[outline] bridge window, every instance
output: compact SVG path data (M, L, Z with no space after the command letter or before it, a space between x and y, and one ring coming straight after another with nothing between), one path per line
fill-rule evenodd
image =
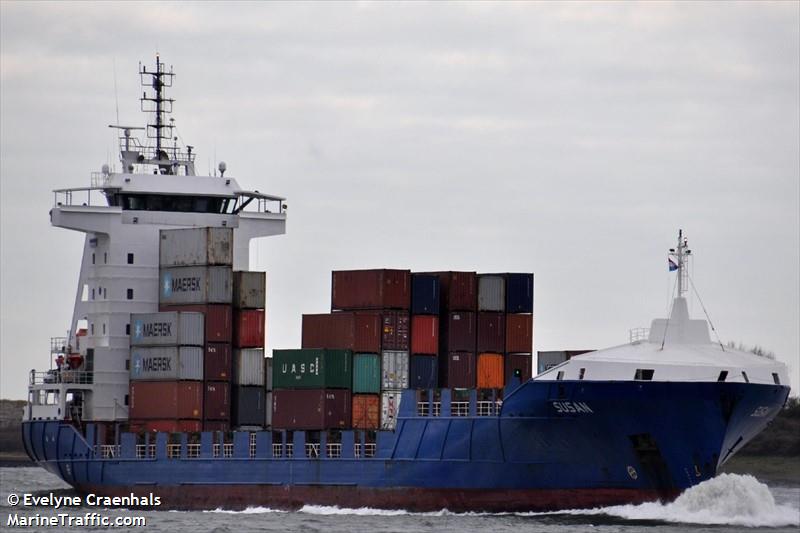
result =
M728 370L724 370L720 372L720 373L717 380L719 382L725 382L728 374Z
M742 371L741 373L745 382L748 383L749 383L749 379L745 371Z
M636 369L634 380L652 380L654 373L654 369Z
M774 382L776 385L780 385L780 381L779 374L777 373L772 373L772 375Z
M231 213L235 204L231 198L207 196L170 195L148 194L124 194L116 196L110 201L111 205L119 205L124 210L149 211L189 212L200 213Z

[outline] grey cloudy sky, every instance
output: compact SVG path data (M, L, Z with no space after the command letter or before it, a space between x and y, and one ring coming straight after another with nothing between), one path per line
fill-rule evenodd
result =
M183 141L196 147L202 172L221 159L242 186L289 197L288 234L253 244L253 267L268 270L268 341L271 348L300 345L300 314L328 309L331 269L382 267L536 272L535 349L598 348L627 342L628 331L666 313L671 282L665 254L683 227L696 254L692 275L722 339L764 346L789 365L795 392L800 382L800 8L798 3L365 3L32 3L0 2L0 207L1 221L0 397L24 398L29 368L48 366L49 337L63 335L70 321L83 235L48 226L53 188L89 185L89 173L116 159L115 140L107 125L115 121L115 69L120 121L140 125L138 61L152 64L156 50L176 71L174 116ZM690 307L697 318L703 313L696 301Z

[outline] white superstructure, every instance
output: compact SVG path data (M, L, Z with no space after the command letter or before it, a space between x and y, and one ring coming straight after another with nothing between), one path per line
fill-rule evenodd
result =
M142 110L153 113L155 121L146 128L148 143L142 144L131 132L143 128L111 126L120 130L121 173L113 172L105 165L103 171L92 175L90 187L55 190L55 204L50 212L52 225L85 233L81 265L68 337L51 341L52 353L64 361L60 369L43 372L30 371L28 419L67 419L104 422L125 421L128 416L130 314L158 311L158 272L159 230L203 226L234 228L234 270L249 269L249 241L254 238L284 234L286 225L285 198L242 189L235 179L225 175L225 163L219 163L220 176L196 176L192 146L180 147L172 134L173 122L164 121L164 115L171 112L172 100L164 97L164 88L171 86L174 74L157 58L154 72L139 66L143 85L153 90L142 97Z
M679 232L677 248L670 249L670 269L676 272L677 295L673 301L669 318L654 318L648 331L641 330L632 335L630 343L577 356L536 376L535 380L630 381L711 382L722 381L789 385L787 366L772 359L726 346L711 340L708 320L690 318L685 293L688 289L688 261L691 255L686 238Z

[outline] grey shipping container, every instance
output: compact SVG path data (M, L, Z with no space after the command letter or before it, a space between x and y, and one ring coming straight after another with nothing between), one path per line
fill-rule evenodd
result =
M265 358L265 373L266 377L265 380L265 384L266 390L271 391L273 388L272 384L273 378L272 376L273 372L273 360L270 356L270 358Z
M158 313L131 313L131 325L130 346L174 346L181 345L202 346L205 340L204 335L205 327L203 314L194 312L162 312Z
M479 311L505 311L505 278L500 275L483 274L478 276L478 305Z
M232 303L232 272L230 267L224 266L190 266L162 268L160 273L159 303L168 305L181 304Z
M537 354L537 375L568 360L569 358L566 351L539 351Z
M266 307L266 272L233 271L233 305L235 308L248 309L261 309Z
M246 349L234 349L233 366L234 366L233 381L235 385L260 386L263 388L265 376L265 365L264 350L261 348L250 348Z
M401 389L408 388L409 384L409 352L405 351L384 351L382 354L382 378L381 389Z
M199 228L160 230L159 265L163 267L184 266L220 265L232 266L233 254L233 228L218 228L205 227Z
M402 394L402 390L388 390L381 393L381 416L380 420L381 424L381 429L394 430L396 426L400 403Z
M154 347L135 347L131 348L130 373L130 381L162 381L203 380L203 365L204 347L178 347L156 346Z

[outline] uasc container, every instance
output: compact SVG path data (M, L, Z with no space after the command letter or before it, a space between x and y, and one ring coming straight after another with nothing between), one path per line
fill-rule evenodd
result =
M412 297L411 310L413 315L427 314L438 315L440 308L440 284L439 277L435 275L425 274L412 274Z
M440 359L439 372L439 381L442 387L449 388L475 388L476 384L476 358L473 352L450 352Z
M354 394L352 397L352 427L355 429L361 429L376 430L380 428L380 423L381 399L379 394Z
M131 346L166 346L187 345L202 346L204 342L204 318L201 313L185 312L161 312L157 313L131 313L131 329L130 342Z
M478 307L479 311L492 311L501 312L505 310L505 279L503 275L487 274L480 274L478 277Z
M408 387L414 389L430 389L438 387L438 371L439 361L437 357L424 355L412 355L410 359L409 384Z
M414 315L412 318L412 340L411 353L417 354L437 355L439 350L439 320L438 316L424 315Z
M505 335L506 331L504 314L495 312L479 312L477 319L477 352L488 352L503 353L505 345Z
M265 343L265 326L266 322L265 311L262 309L241 309L234 312L234 346L238 348L253 348L264 347Z
M380 420L381 429L390 430L394 430L395 429L399 412L402 394L402 390L387 390L382 392L381 397L381 413Z
M273 350L273 389L350 389L352 378L352 352L347 350L307 349L295 349L291 350Z
M159 266L163 267L182 266L224 265L232 265L233 257L233 228L205 227L200 228L160 230Z
M191 266L187 267L165 267L160 270L160 278L159 303L166 305L217 303L230 304L232 299L232 273L230 267L222 266Z
M381 357L377 354L353 354L352 358L353 376L352 391L355 393L379 393L381 388Z
M181 347L153 346L155 347L132 347L130 361L130 381L167 381L190 380L202 380L204 367L204 348L191 346Z
M230 343L232 339L233 319L232 306L228 304L198 304L176 305L162 305L159 305L159 311L164 312L170 312L174 311L185 312L194 312L203 313L205 326L205 342L219 342Z
M203 383L198 381L143 381L130 383L129 408L129 415L131 419L151 420L156 419L200 419L203 415Z
M238 349L234 350L234 364L233 383L236 385L257 386L264 387L265 383L265 363L264 350L261 348L250 348L246 349Z
M387 351L382 352L382 374L381 389L401 389L409 387L409 353L406 351Z
M227 382L212 382L206 381L204 384L204 420L229 420L231 408L230 399L230 384Z
M348 427L351 422L351 390L339 389L275 389L272 393L272 426L277 429L308 430L342 429Z
M371 270L332 271L332 310L385 309L395 309L408 310L410 306L410 270L398 270L379 269Z
M267 408L266 399L266 392L264 388L259 386L234 386L232 395L233 399L232 404L232 421L234 426L264 426L266 418Z
M226 381L231 379L232 375L232 352L231 345L227 343L207 343L205 348L204 367L204 379L211 381Z
M409 350L409 316L407 312L403 311L384 311L380 313L382 323L381 340L383 350Z
M302 317L302 348L320 348L343 349L366 353L380 353L382 340L381 317L376 313L337 312L328 314L307 314Z
M534 277L532 273L510 273L506 275L506 312L511 313L533 313L533 289Z
M505 375L504 358L502 354L492 353L482 353L478 355L477 366L477 387L481 389L499 389L504 387L505 383Z
M533 315L527 314L509 314L505 316L506 324L505 352L510 353L514 352L523 353L531 353L533 344Z
M266 307L266 272L233 271L233 306L237 308L246 309L261 309Z

